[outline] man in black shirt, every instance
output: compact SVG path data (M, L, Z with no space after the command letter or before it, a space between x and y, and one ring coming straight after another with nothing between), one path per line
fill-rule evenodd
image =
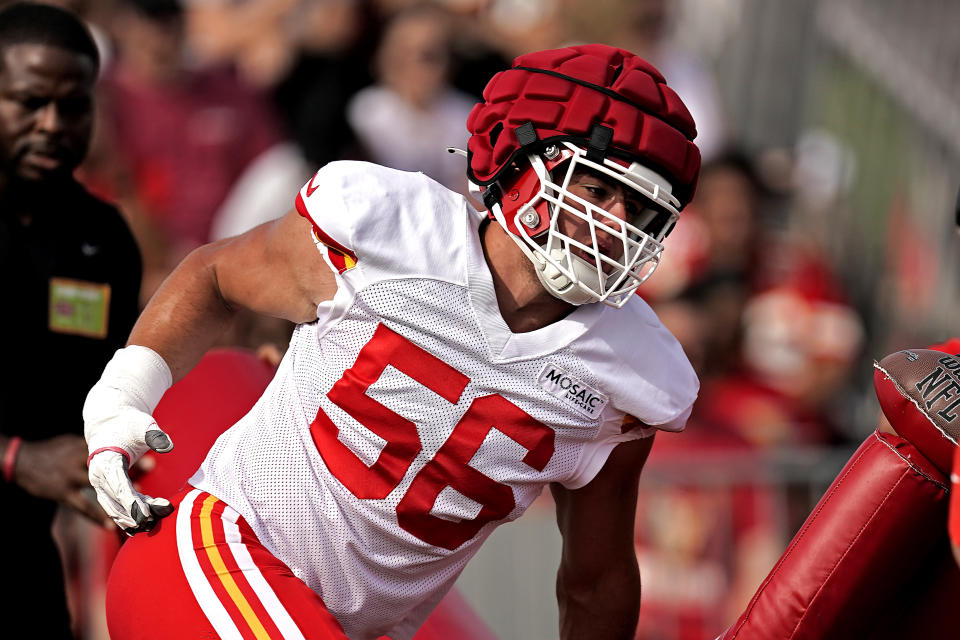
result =
M49 531L58 502L66 504L98 522L106 520L88 485L81 413L84 398L115 350L123 346L136 318L141 271L140 253L118 210L90 195L72 176L87 151L93 119L93 98L99 63L97 50L85 27L74 15L52 6L18 3L0 12L0 294L0 333L4 338L4 380L0 387L0 497L3 515L0 533L8 590L0 602L4 637L70 638L60 560Z

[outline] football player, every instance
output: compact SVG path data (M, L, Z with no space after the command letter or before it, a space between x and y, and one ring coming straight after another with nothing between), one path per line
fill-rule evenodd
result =
M205 246L188 256L159 290L87 399L84 411L91 481L105 510L134 537L122 550L111 575L107 607L112 638L160 637L410 638L494 527L518 517L547 485L553 493L563 545L557 584L562 638L630 638L640 609L640 579L632 541L637 482L656 430L682 430L699 384L681 348L635 291L657 266L666 236L693 194L700 164L692 117L655 68L629 52L603 45L585 45L524 55L492 79L468 120L467 174L488 210L476 213L465 199L424 176L357 162L331 162L303 186L290 213L241 236ZM218 439L184 491L171 500L136 493L125 472L146 450L167 451L174 445L150 415L165 390L189 371L241 306L299 322L276 376L253 409Z

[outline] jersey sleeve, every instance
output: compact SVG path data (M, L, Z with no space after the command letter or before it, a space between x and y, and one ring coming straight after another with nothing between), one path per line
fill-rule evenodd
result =
M578 489L589 483L600 471L614 448L621 443L652 437L658 429L646 425L632 416L620 413L616 413L603 421L597 438L586 446L576 467L569 477L560 483L566 488L572 490Z
M604 320L597 324L590 338L581 344L582 357L588 362L595 378L603 381L602 390L611 400L604 410L598 434L585 448L575 469L562 484L569 489L576 489L588 484L604 465L611 451L620 443L653 436L657 430L676 432L683 430L690 415L699 390L699 381L680 344L660 322L647 304L638 297L620 310L605 314Z
M619 311L606 313L580 348L589 362L596 379L604 381L604 390L609 396L614 407L650 427L667 431L682 431L699 391L699 380L682 347L676 339L663 325L649 306L637 295Z
M297 211L312 222L315 238L329 263L342 278L356 289L375 281L410 276L424 276L459 281L465 281L465 274L449 272L457 265L463 264L461 255L467 231L468 207L465 199L422 174L400 171L365 162L337 161L325 165L303 186L296 198Z
M296 197L295 205L298 213L312 223L314 236L329 263L340 275L357 265L357 255L351 248L353 244L353 219L346 210L341 191L346 185L345 175L334 162L321 169L301 188Z

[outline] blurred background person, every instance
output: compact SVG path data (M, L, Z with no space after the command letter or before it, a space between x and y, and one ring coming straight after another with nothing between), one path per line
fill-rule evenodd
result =
M739 361L742 315L748 299L757 289L763 268L761 261L772 238L774 195L764 184L754 168L753 159L743 150L731 148L705 163L694 202L671 234L671 241L676 240L676 250L663 255L663 277L651 281L640 293L671 321L667 324L680 337L702 380L727 372Z
M778 192L757 169L755 159L741 150L722 152L704 166L697 196L676 227L680 251L664 254L665 278L644 292L668 328L677 335L701 376L701 392L685 434L660 438L650 458L659 467L691 470L645 488L641 501L654 507L638 516L638 558L649 574L638 637L671 640L706 639L740 612L779 555L791 531L806 515L806 499L783 494L764 470L774 460L799 456L801 452L844 445L844 434L833 411L833 402L848 391L863 339L862 321L846 302L839 282L814 249L783 230L782 210L790 194Z
M8 368L0 394L0 459L2 463L0 502L7 516L0 532L0 542L8 552L3 565L12 587L2 600L4 635L11 637L72 638L60 558L50 532L58 504L63 504L99 524L105 521L87 480L81 408L95 374L125 342L137 316L142 262L134 239L116 208L90 195L72 176L87 151L94 117L94 87L100 59L91 36L79 20L68 12L47 5L15 4L0 12L0 278L8 303L0 317Z
M381 18L368 0L246 0L238 1L197 0L185 2L187 46L197 64L231 68L242 82L259 90L271 99L281 119L285 133L297 146L313 171L333 160L360 157L355 137L346 120L345 107L352 95L371 82L371 60L379 38Z
M118 0L110 25L117 52L114 64L105 73L101 90L104 104L102 149L114 157L108 166L117 173L106 181L125 205L144 253L146 271L143 292L144 302L172 267L192 249L209 240L214 217L237 180L264 153L274 148L281 141L280 127L268 103L225 68L191 66L186 56L183 9L178 0Z
M705 389L736 370L740 361L743 313L755 287L761 250L767 239L762 218L769 214L764 188L754 170L751 157L743 151L730 149L704 164L697 194L670 237L678 251L664 253L664 276L642 292L671 331L677 336L701 378L701 397L693 410L696 415L680 438L660 438L650 458L662 468L691 470L691 474L671 473L669 480L643 485L641 501L650 508L638 516L636 538L638 561L650 577L645 586L644 604L637 637L659 640L697 640L707 637L740 608L779 554L783 541L777 526L777 497L767 487L728 476L731 467L752 464L752 445L733 432L714 428L709 422L712 413L699 411ZM718 469L719 481L709 482L692 469Z
M558 14L563 16L567 38L590 40L595 37L636 53L653 64L668 78L676 78L675 90L684 100L697 125L698 132L697 143L703 158L708 161L724 149L730 141L724 106L713 69L697 53L678 39L680 14L684 8L684 3L673 0L594 0L590 2L559 2Z
M192 54L200 65L218 67L230 66L236 70L242 81L252 86L265 87L274 84L291 64L294 49L289 41L288 19L301 0L188 0L185 4L185 27Z
M349 123L372 161L397 169L422 172L454 190L465 193L467 185L462 159L446 152L445 147L464 148L467 138L464 123L476 100L452 87L449 81L451 60L449 14L437 6L423 4L406 8L392 17L385 27L375 60L377 82L357 93L350 102L347 109Z
M379 23L370 7L360 0L302 0L291 12L288 20L287 43L293 50L290 64L270 87L270 92L288 134L298 147L313 172L334 159L365 159L364 155L346 115L347 104L355 93L372 82L371 64L379 33Z

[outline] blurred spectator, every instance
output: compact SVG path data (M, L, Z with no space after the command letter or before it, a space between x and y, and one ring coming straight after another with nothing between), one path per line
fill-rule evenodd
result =
M230 66L236 70L243 81L253 86L271 86L286 72L292 62L293 50L288 27L294 9L300 4L300 0L185 0L186 31L191 51L201 66Z
M742 317L750 293L748 281L733 272L708 272L689 286L677 297L655 302L654 307L659 317L677 338L701 379L701 384L734 368L739 360Z
M596 6L594 2L570 2L566 0L474 0L474 6L481 5L476 9L483 22L479 27L482 32L477 34L478 38L497 49L508 59L534 50L583 42L585 37L579 31L578 19L572 15L580 12L581 5ZM609 33L602 34L594 33L588 41L618 44L609 40ZM448 4L457 5L461 0L448 0ZM575 25L573 30L565 31L569 24ZM563 18L574 18L566 23ZM464 0L468 5L470 0Z
M185 0L188 49L199 64L230 67L247 84L258 88L272 97L288 134L297 145L311 167L316 169L333 160L359 157L357 145L344 113L348 99L370 81L370 57L378 35L369 0Z
M831 416L831 401L846 388L864 340L863 324L857 313L847 302L839 282L817 253L797 243L779 243L776 250L776 263L764 270L775 279L749 301L744 313L744 332L742 354L743 370L715 388L705 390L702 406L705 416L733 430L748 441L758 446L791 446L806 444L828 444L838 442L843 433Z
M697 125L698 134L696 141L704 159L709 160L722 150L727 142L727 125L720 96L712 70L692 53L681 48L672 37L676 23L678 3L667 0L627 0L622 4L625 11L624 19L616 25L623 29L624 47L651 61L665 76L671 79L671 86L682 97Z
M691 52L681 47L673 36L680 16L680 3L667 0L592 0L588 2L571 2L566 5L562 13L567 25L567 37L582 41L600 40L631 51L654 64L670 81L670 85L684 101L696 123L698 133L696 142L704 159L709 160L722 151L728 141L728 127L715 77L711 69Z
M707 239L703 270L708 274L728 273L746 281L752 280L760 249L760 203L766 191L756 172L751 159L741 151L731 150L717 156L705 166L698 190L694 211L703 225Z
M480 16L459 15L454 22L456 36L452 44L453 67L450 82L457 89L479 100L484 87L483 79L492 77L496 73L510 67L511 59L503 42L499 40L489 21Z
M378 35L378 27L365 3L360 0L303 0L292 13L297 19L291 22L288 37L294 51L290 67L271 87L273 98L291 136L299 147L310 166L315 170L331 161L339 159L360 159L364 157L346 117L347 104L354 94L372 81L370 71L372 54Z
M113 34L119 51L115 65L106 72L103 85L105 133L115 168L130 174L113 176L113 189L126 203L145 256L144 297L149 296L162 278L188 251L209 240L212 219L236 181L255 159L280 141L276 119L266 103L225 69L192 69L185 64L183 12L178 0L121 0L113 17Z
M643 606L635 638L646 640L713 640L718 630L727 626L738 614L779 555L785 540L782 497L771 486L744 481L735 470L758 465L748 446L724 434L715 434L694 423L684 433L660 435L648 462L654 475L658 468L691 469L690 475L674 473L670 483L641 483L639 501L645 508L638 509L635 535L638 560L644 580Z
M692 207L682 214L664 257L663 267L643 290L666 326L677 336L701 377L701 393L684 434L659 439L647 465L673 467L698 461L697 467L717 469L719 483L677 481L645 491L641 498L648 507L638 521L638 556L645 579L644 608L637 637L667 640L706 640L733 621L775 561L791 531L793 504L777 486L754 479L732 480L726 472L757 467L772 452L838 444L842 435L833 418L831 401L845 390L863 339L862 323L846 301L841 287L810 238L787 237L770 221L777 194L756 172L751 157L729 150L705 165ZM672 516L657 515L658 505Z
M488 79L498 72L509 68L511 60L521 53L559 45L561 41L554 28L543 28L544 24L533 24L527 19L531 13L542 17L542 8L552 8L557 0L521 0L520 4L512 0L431 0L448 14L450 30L454 37L449 42L452 60L449 81L455 87L479 100ZM372 0L380 21L387 22L395 15L427 3L423 0ZM527 30L531 28L536 29L543 47L534 45ZM504 12L510 14L507 22L502 20Z
M743 365L726 362L713 369L730 368L730 372L706 379L685 433L660 437L647 465L652 468L686 466L702 470L691 483L678 476L675 482L642 490L637 533L638 557L644 577L644 608L637 637L646 640L708 640L733 621L776 560L792 532L794 506L791 495L773 480L741 478L743 469L760 469L767 453L838 444L840 437L829 412L829 401L845 390L861 339L859 320L849 307L832 301L807 298L791 284L752 297L746 307ZM713 316L694 305L689 317L698 318L708 334ZM718 480L712 485L703 469L712 469Z
M739 149L731 148L720 153L703 165L696 195L690 206L683 213L670 237L670 249L665 253L662 267L641 291L646 298L657 300L675 297L684 289L717 277L728 276L744 281L752 288L757 277L758 265L766 238L761 237L770 223L767 211L772 196L778 195L767 186L757 171L752 158Z
M699 421L755 447L828 444L838 439L828 414L830 398L846 385L863 340L862 322L847 302L840 283L822 258L814 237L788 236L770 223L767 209L771 194L746 155L731 150L704 166L696 198L677 226L677 233L686 238L676 256L666 251L664 266L667 284L646 293L690 354L702 378L701 396L694 410Z
M0 389L0 500L5 516L0 542L7 551L3 566L13 588L2 599L3 629L5 638L73 638L67 613L61 560L50 533L58 502L100 524L107 518L95 501L87 477L81 412L86 394L115 350L123 346L137 316L141 261L133 237L116 208L92 196L72 175L87 151L93 122L94 86L100 60L93 40L80 21L70 13L44 4L13 4L0 13L0 280L7 302L0 317L8 375Z
M313 169L307 165L298 148L292 143L276 145L259 155L237 179L213 219L209 236L210 241L238 235L264 222L279 217L291 208L295 195L299 189L313 173Z
M465 193L467 185L463 160L444 151L449 146L464 147L467 137L464 123L475 102L473 98L452 88L449 83L451 34L448 14L437 6L418 5L395 14L386 27L376 57L377 83L360 91L351 101L348 108L349 122L373 161L401 170L421 171L452 189Z
M757 288L763 246L770 240L765 237L760 208L770 194L755 170L751 159L739 150L728 150L704 165L694 202L682 215L670 237L670 248L665 252L661 269L641 290L642 295L652 302L666 324L677 336L702 379L722 374L735 365L739 358L742 313L749 297Z

